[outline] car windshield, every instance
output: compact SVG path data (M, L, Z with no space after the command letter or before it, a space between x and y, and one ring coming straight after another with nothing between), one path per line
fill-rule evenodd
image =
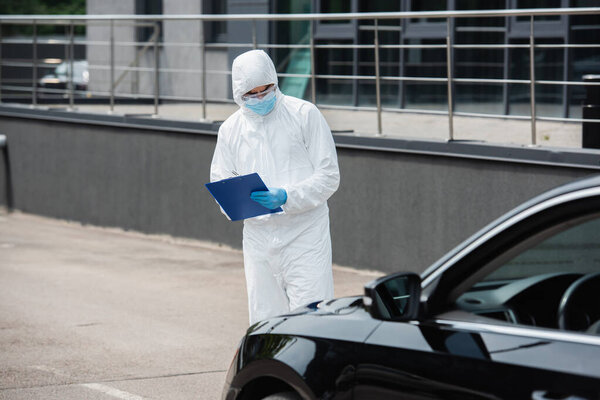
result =
M66 75L67 73L67 64L65 63L60 63L55 69L55 75L59 76L60 75Z
M479 271L493 270L483 277L475 273L470 278L476 282L464 282L471 287L458 295L455 304L457 308L478 315L516 324L580 332L600 336L600 231L600 215L596 213L590 215L577 217L552 226L530 236L522 238L509 249L501 252Z
M564 272L581 273L590 273L599 271L598 263L600 262L600 217L565 230L547 239L518 255L487 276L483 281L491 281L513 279L519 279L539 274Z
M83 78L87 70L87 62L83 61L77 61L73 63L74 79ZM64 62L55 67L54 74L57 76L67 76L70 70L70 62Z

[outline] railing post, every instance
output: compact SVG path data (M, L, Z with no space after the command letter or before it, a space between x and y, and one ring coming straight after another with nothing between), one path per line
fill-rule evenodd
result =
M310 42L310 49L311 71L311 97L312 103L316 105L316 89L315 54L314 31L314 20L310 20L309 30L310 30L309 34Z
M109 113L113 113L114 111L115 96L114 91L115 90L114 83L115 62L114 55L114 20L111 19L110 22L110 106Z
M503 111L504 115L508 115L510 111L509 96L509 85L506 81L510 76L510 66L511 60L513 56L508 46L510 44L510 40L509 35L504 34L504 45L506 46L503 50L504 61L503 66L503 77L504 81L502 84L502 97ZM508 25L508 22L505 23Z
M257 39L256 24L256 20L252 20L252 35L253 45L253 49L257 49Z
M534 37L534 16L532 15L530 19L530 41L529 45L530 55L530 76L531 116L531 145L536 145L536 112L535 89L535 60Z
M0 103L2 103L2 60L3 62L2 55L2 39L3 41L2 34L2 24L0 24Z
M200 31L201 56L202 58L202 74L201 78L202 90L202 119L206 121L207 115L207 100L206 96L207 92L206 87L207 82L206 77L206 53L205 30L205 24L204 20L201 20Z
M14 203L13 194L13 189L11 169L11 163L9 157L9 153L7 143L7 139L6 135L0 134L0 153L2 153L1 157L4 162L4 174L5 184L6 198L6 205L8 212L12 212Z
M160 26L157 20L154 26L155 31L154 46L154 112L153 117L158 117L159 90L159 46Z
M374 49L375 71L375 82L376 94L377 116L377 131L380 136L382 133L381 100L380 84L379 51L378 26L378 21L376 18L374 21Z
M33 29L32 54L32 107L35 107L37 104L37 49L37 21L34 19L32 25Z
M446 41L447 75L447 87L448 107L449 129L449 134L448 141L454 140L453 121L453 94L452 96L453 88L453 72L452 68L453 64L452 49L451 26L451 19L447 17L447 32Z
M74 49L74 23L75 22L71 21L70 26L69 51L69 65L70 65L68 77L69 93L69 110L74 110L74 84L73 80L74 74L74 56L75 58Z

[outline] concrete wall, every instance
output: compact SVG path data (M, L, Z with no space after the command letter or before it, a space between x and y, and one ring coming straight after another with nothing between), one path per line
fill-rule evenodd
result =
M530 165L518 163L448 157L359 150L339 149L342 185L331 201L332 236L335 262L344 265L352 265L385 271L411 270L420 272L447 252L484 226L530 197L570 180L593 173L587 170Z
M208 180L209 168L215 141L214 136L141 131L137 129L117 129L110 127L77 125L52 122L1 119L0 130L8 136L15 208L21 211L101 226L113 226L149 233L164 233L176 236L197 238L225 243L237 247L241 246L241 223L231 223L224 219L204 185ZM3 203L5 198L3 191L0 198Z
M241 247L241 223L227 222L203 185L208 180L209 168L216 139L213 126L197 124L168 128L168 122L147 120L134 126L122 118L103 116L103 121L79 122L62 122L46 116L32 117L35 111L24 109L22 118L0 111L0 133L7 135L15 208L26 212L102 226L115 226L138 231L201 239ZM598 172L591 168L531 164L526 162L504 161L386 151L356 149L345 137L336 137L342 178L340 189L330 201L334 262L342 265L386 271L406 270L421 271L447 251L496 217L530 197L562 183ZM0 162L0 202L5 203L5 166ZM376 139L369 139L374 143L385 143Z
M197 21L165 21L164 26L164 42L169 43L188 43L192 46L181 47L177 46L168 46L164 49L161 67L177 69L202 69L202 54L200 44L202 35L201 30L201 23ZM161 93L172 96L181 96L198 98L202 97L202 82L200 73L180 72L164 72L161 81L162 88ZM227 89L231 79L229 74L207 74L207 97L214 99L225 99L230 97ZM164 14L174 14L185 15L202 13L202 2L185 0L163 0ZM207 61L206 65L208 71L226 71L231 69L227 59L227 51L223 49L207 49L206 53Z
M240 48L231 48L228 53L229 57L229 69L235 57L244 52L252 49L253 35L253 25L251 21L228 21L227 26L227 34L228 42L233 43L248 43L250 47ZM269 0L259 0L250 2L243 0L227 0L227 10L229 14L267 14L271 12ZM262 21L255 21L256 31L256 40L257 44L264 43L269 43L269 23Z
M101 44L87 44L87 58L89 66L89 89L93 91L110 92L110 72L108 68L110 64L110 46ZM86 13L90 15L113 14L135 14L135 0L106 0L102 1L86 1ZM87 41L110 41L110 27L107 21L89 22L86 31ZM113 32L115 43L135 42L135 29L130 25L130 21L115 23ZM128 66L135 58L135 46L115 45L114 54L116 67ZM128 73L115 91L122 93L134 93L137 89L137 82L135 73ZM114 79L117 80L121 75L122 71L116 69Z
M189 72L184 70L202 70L201 33L201 23L197 21L165 21L162 26L162 39L164 46L160 49L159 67L166 70L160 72L159 83L161 96L173 96L200 99L202 95L202 81L200 72ZM116 93L154 95L154 52L151 47L139 60L139 67L151 69L129 72L117 88ZM110 71L106 68L110 65L109 46L91 43L88 47L88 61L90 65L90 89L96 91L110 91ZM124 44L136 41L136 28L130 24L126 25L122 22L115 22L115 67L128 67L131 62L135 60L136 54L144 46L140 45L135 46ZM113 14L135 14L135 0L87 0L87 13L92 15ZM229 97L229 89L230 75L212 73L207 78L207 98L221 100ZM202 2L185 0L163 0L163 14L189 15L202 13ZM230 69L227 50L219 49L207 49L207 71L225 71ZM110 32L108 22L101 23L88 23L87 41L110 41ZM115 73L115 81L123 72L118 69ZM173 68L178 71L166 71Z

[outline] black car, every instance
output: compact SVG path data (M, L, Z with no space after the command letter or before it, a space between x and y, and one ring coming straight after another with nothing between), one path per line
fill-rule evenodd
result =
M269 319L251 326L240 344L227 376L223 399L462 399L600 399L600 177L592 177L565 185L530 200L489 225L452 251L419 276L413 273L396 273L367 283L364 295L311 304L290 314Z

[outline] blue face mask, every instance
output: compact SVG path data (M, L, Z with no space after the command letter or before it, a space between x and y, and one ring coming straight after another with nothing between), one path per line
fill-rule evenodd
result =
M249 99L245 102L245 106L249 109L258 114L263 116L271 112L274 107L276 100L276 95L274 90L266 95L261 99Z

